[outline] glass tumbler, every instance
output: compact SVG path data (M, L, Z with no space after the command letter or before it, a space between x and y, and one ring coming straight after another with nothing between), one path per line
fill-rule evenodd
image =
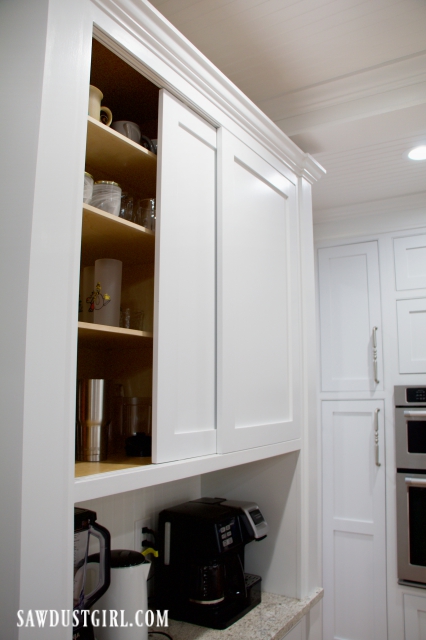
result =
M155 231L156 211L156 198L149 198L147 199L140 199L136 208L134 212L133 218L133 222L142 226L150 230Z

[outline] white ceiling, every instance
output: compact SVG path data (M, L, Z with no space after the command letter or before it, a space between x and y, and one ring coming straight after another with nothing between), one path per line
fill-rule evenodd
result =
M317 218L326 217L349 205L424 192L426 201L426 162L410 162L404 155L411 147L426 142L426 0L151 0L152 4L305 151L310 153L327 169L327 174L314 188L314 210Z

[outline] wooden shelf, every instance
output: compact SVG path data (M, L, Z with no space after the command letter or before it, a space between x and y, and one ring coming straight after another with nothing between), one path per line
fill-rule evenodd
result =
M137 194L143 197L155 197L156 187L156 178L157 156L140 145L94 119L88 115L86 159L86 170L94 176L95 180L102 179L106 177L119 183L122 188L124 187L133 194Z
M152 231L89 205L83 204L82 241L81 256L82 264L93 264L97 258L113 258L124 262L129 265L146 263L154 261L155 235Z
M104 348L134 348L150 346L153 338L153 334L149 332L135 330L78 321L78 333L79 345L89 347L101 346Z
M75 477L79 478L97 474L105 473L113 471L121 471L142 466L146 466L151 464L151 457L138 457L114 456L102 462L75 462Z

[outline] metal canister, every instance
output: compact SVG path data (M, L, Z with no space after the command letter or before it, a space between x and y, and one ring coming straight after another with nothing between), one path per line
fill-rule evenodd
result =
M77 384L77 406L76 429L76 460L81 461L98 462L106 459L107 455L108 430L109 426L106 380L102 379L80 379Z

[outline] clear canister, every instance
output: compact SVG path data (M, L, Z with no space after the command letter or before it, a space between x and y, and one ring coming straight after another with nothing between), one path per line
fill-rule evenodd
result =
M119 217L121 201L121 188L116 182L110 181L98 181L94 183L93 194L91 201L91 205L118 217Z

